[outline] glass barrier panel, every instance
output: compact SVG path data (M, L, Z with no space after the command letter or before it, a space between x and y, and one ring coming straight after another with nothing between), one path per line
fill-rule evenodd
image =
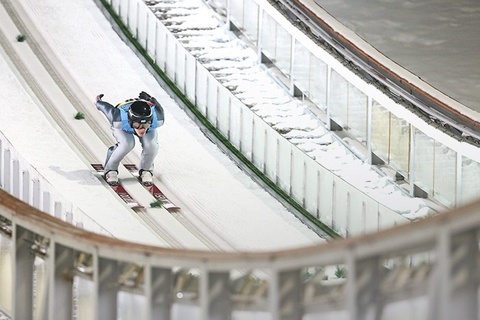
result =
M372 152L386 162L388 162L388 155L390 147L390 121L391 113L379 103L373 99L372 104L372 115L371 142Z
M454 207L456 200L456 169L457 153L451 149L436 141L435 146L434 189L434 197L448 207Z
M261 37L260 48L263 53L270 59L275 63L275 40L276 28L277 24L274 19L273 19L267 14L263 10L263 16L261 32Z
M307 97L319 108L324 111L326 111L327 70L327 65L321 60L307 50L300 42L296 41L295 46L293 74L294 83L303 93Z
M292 37L289 32L288 32L280 25L276 23L276 32L275 55L276 65L285 75L290 76L291 72L291 63L292 59L291 55L292 51Z
M414 183L423 190L429 194L433 194L434 184L434 153L435 149L434 145L435 141L417 129L415 129L414 134L414 161L413 165Z
M309 97L315 104L319 108L324 111L326 111L327 103L327 80L328 68L327 64L317 57L313 55L312 56L310 68L311 74L310 74Z
M237 0L233 1L229 1L229 10L228 12L230 21L239 29L243 32L244 26L245 28L244 21L244 1L240 0Z
M462 155L462 168L460 197L459 202L465 204L472 201L480 199L480 193L477 191L480 190L480 163L472 160Z
M295 42L294 59L294 64L292 73L293 77L294 84L305 94L309 91L310 83L310 77L312 76L310 68L311 64L311 60L310 59L311 55L309 51L301 44L297 41Z
M365 146L367 142L367 112L368 102L367 95L362 92L357 88L349 83L348 96L348 113L347 118L349 119L347 128L348 132L360 142Z
M243 25L244 33L248 39L252 41L255 46L258 42L258 28L259 12L259 8L258 4L254 1L250 0L245 0L245 7L246 8L244 15L244 21Z
M403 174L407 179L409 174L410 142L410 127L409 123L404 120L399 118L392 114L391 117L390 135L390 139L392 142L390 145L389 159L390 158L389 164L395 169Z
M338 73L333 69L331 73L330 95L329 108L331 117L336 123L346 129L348 122L347 118L348 110L348 82Z

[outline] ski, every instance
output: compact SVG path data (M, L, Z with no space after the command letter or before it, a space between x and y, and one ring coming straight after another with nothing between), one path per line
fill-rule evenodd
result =
M142 183L140 178L138 174L138 169L136 165L134 164L124 164L125 168L136 177L139 181L144 187L147 190L153 195L155 199L161 202L163 207L169 211L173 211L180 210L180 207L179 207L172 202L160 189L155 183L151 184L146 184Z
M126 190L122 185L121 185L120 180L118 184L110 184L109 182L109 185L115 192L128 206L134 210L136 210L144 208L144 207L139 204L138 203ZM105 179L103 174L104 172L104 166L101 164L91 164L94 169L99 173L101 173L102 178Z

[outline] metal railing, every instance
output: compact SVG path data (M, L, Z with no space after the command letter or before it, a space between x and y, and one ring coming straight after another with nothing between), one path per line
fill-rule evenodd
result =
M390 59L338 21L313 0L233 0L225 2L217 8L226 7L227 17L234 30L250 39L267 63L274 62L284 76L284 80L292 95L309 98L319 109L324 111L323 117L330 128L364 146L364 154L357 153L358 157L370 164L390 167L395 173L395 180L413 196L428 197L450 208L478 199L478 185L473 178L479 167L478 134L479 113L465 106L441 92ZM449 166L449 170L442 170L434 166L424 154L434 154L434 163L443 163L442 168ZM437 177L433 180L428 179L429 171ZM426 140L432 144L422 144Z
M407 319L450 319L453 315L460 319L478 319L478 273L480 213L480 201L448 213L366 236L337 240L327 244L275 252L209 252L168 249L131 243L88 232L61 221L26 204L3 191L0 192L0 310L12 319L180 319L188 315L188 319L242 319L247 316L262 314L268 319L301 319L308 315L318 317L334 312L337 319L349 319L392 318L399 310Z
M57 218L81 228L85 228L89 230L107 235L111 235L108 231L101 226L80 209L67 200L54 186L33 167L18 153L8 139L0 131L0 188L21 200Z

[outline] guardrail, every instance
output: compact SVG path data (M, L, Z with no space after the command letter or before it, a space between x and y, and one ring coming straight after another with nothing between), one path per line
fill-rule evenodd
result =
M480 137L479 133L480 125L478 118L479 114L432 87L421 79L393 63L357 36L349 31L321 8L314 1L308 0L299 1L295 0L279 0L283 5L287 12L295 15L310 29L312 33L328 42L339 53L356 65L362 68L368 75L370 82L373 78L387 88L395 86L389 94L396 95L401 91L402 97L397 98L413 104L434 121L443 125L450 134L480 147ZM348 33L348 37L343 35Z
M270 66L272 61L284 77L283 81L292 95L309 100L318 108L320 116L328 126L354 142L354 150L361 146L363 151L355 154L365 162L394 170L395 179L413 196L427 197L450 208L478 199L479 184L475 178L480 172L480 163L477 128L480 117L479 113L450 98L381 53L326 12L314 0L238 0L224 1L214 1L218 12L225 12L231 29L250 40L265 63Z
M16 151L14 147L4 135L0 131L0 187L7 192L19 199L50 215L81 228L85 228L95 232L110 235L107 231L96 222L88 216L80 209L64 198L51 184Z
M327 244L275 252L208 252L168 249L131 243L88 232L61 221L22 202L0 189L0 311L12 319L141 319L250 319L254 317L280 320L313 318L335 314L336 319L398 318L398 314L407 319L478 319L478 270L480 214L480 201L442 215L368 235L333 241Z

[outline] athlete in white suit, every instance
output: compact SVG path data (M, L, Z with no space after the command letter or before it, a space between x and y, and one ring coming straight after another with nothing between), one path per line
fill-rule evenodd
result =
M142 146L139 174L143 183L152 183L154 160L159 151L158 143L157 128L163 125L164 121L164 115L163 108L154 97L142 91L139 95L139 98L131 99L119 104L115 107L109 103L102 100L103 94L97 95L95 103L98 110L104 113L111 125L112 130L117 143L108 149L104 167L105 178L109 184L118 184L118 168L122 159L135 147L135 136L137 136Z

